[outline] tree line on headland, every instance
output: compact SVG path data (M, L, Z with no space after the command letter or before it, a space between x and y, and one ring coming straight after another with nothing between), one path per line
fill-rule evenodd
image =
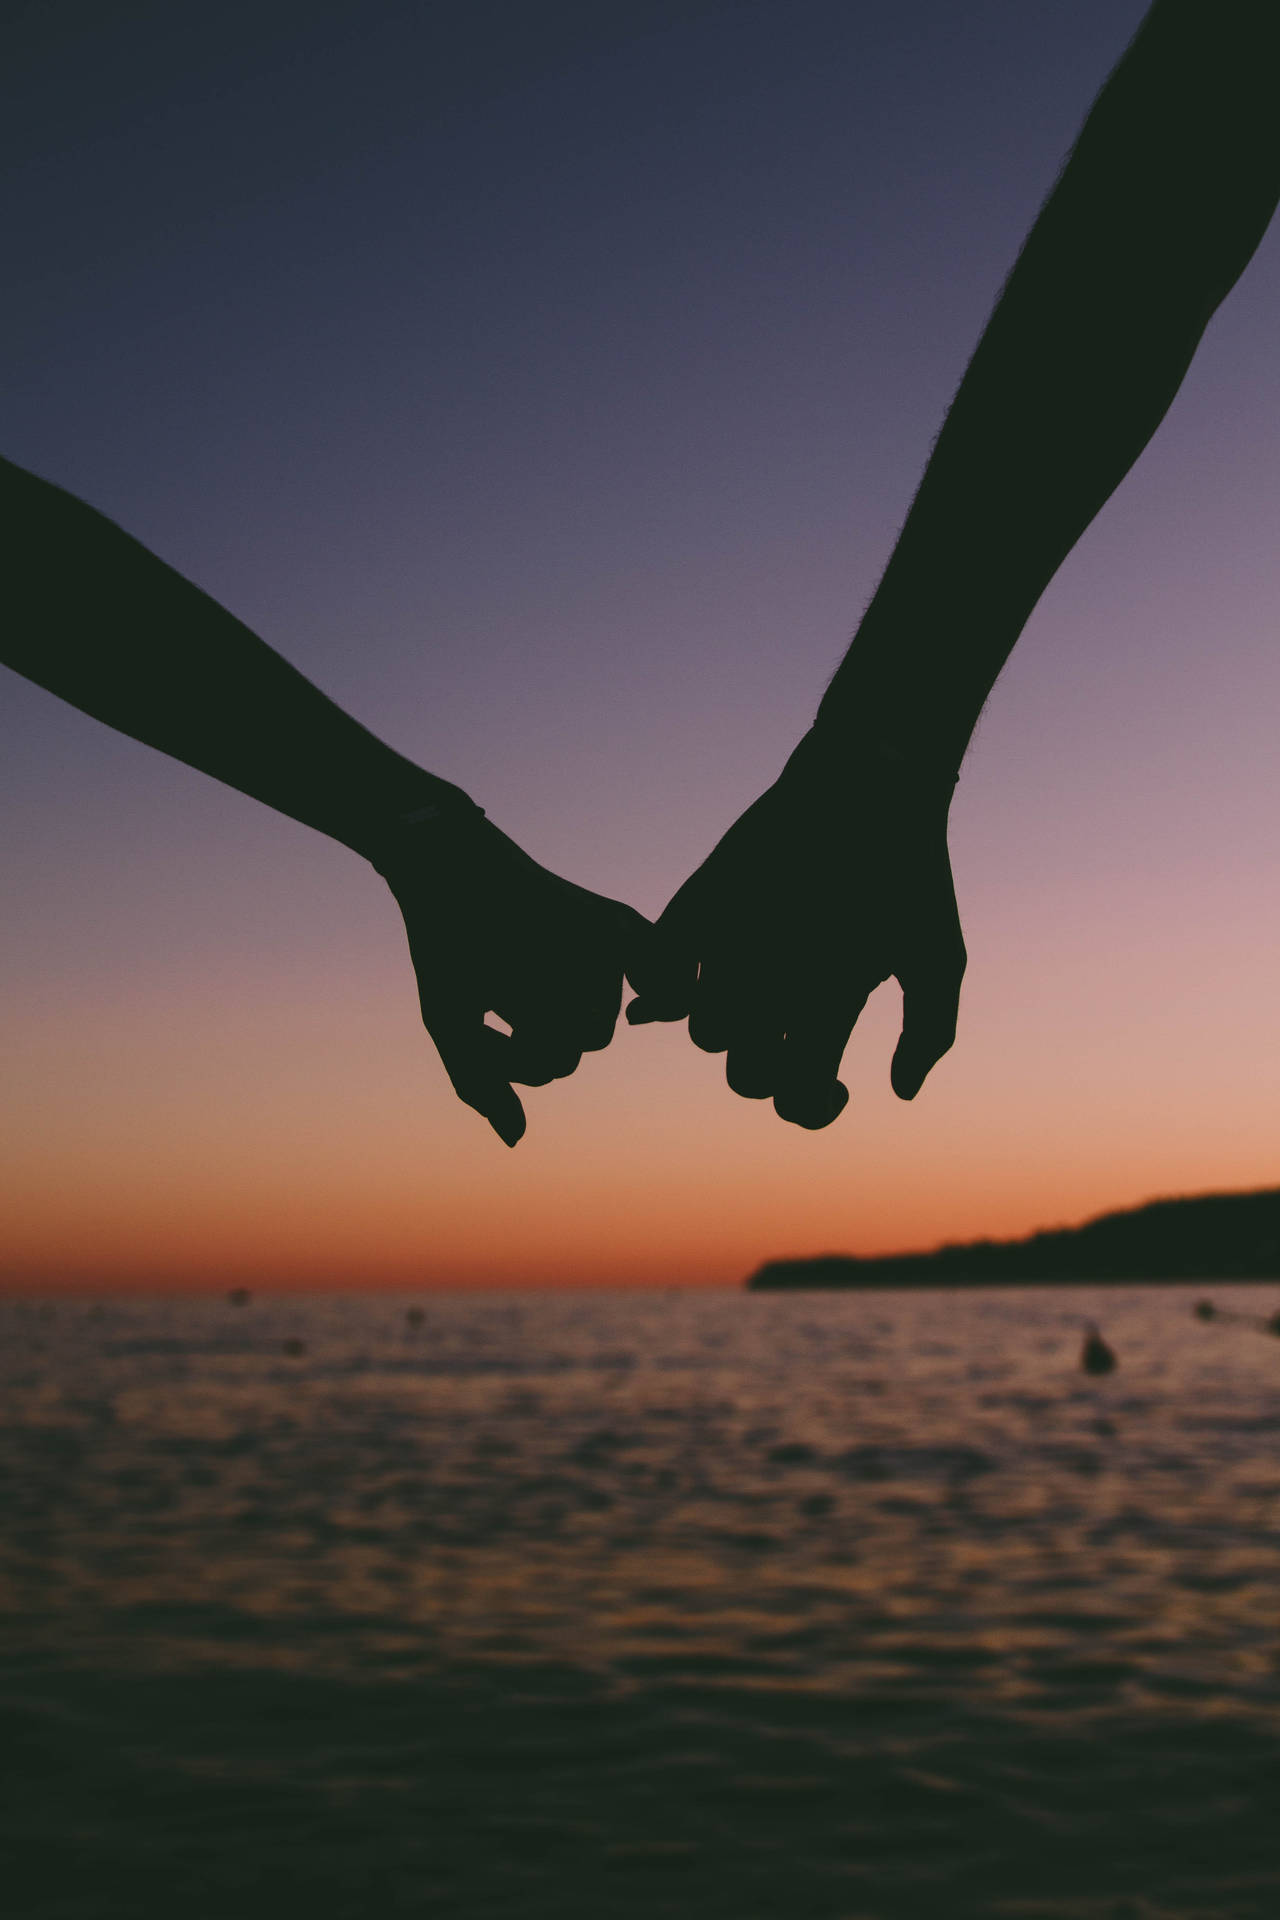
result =
M1280 1279L1280 1188L1253 1191L1156 1200L1135 1208L1106 1213L1077 1227L1040 1231L1022 1239L948 1244L931 1251L872 1257L836 1254L766 1262L745 1283L750 1290L966 1285L1108 1283L1193 1280L1256 1281Z

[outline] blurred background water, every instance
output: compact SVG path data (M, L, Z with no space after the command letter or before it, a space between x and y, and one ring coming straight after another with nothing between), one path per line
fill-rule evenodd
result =
M0 1304L0 1905L17 1920L219 1920L296 1910L322 1920L355 1915L945 1917L1057 1920L1275 1920L1280 1890L1280 1339L1192 1317L1196 1294L1255 1315L1275 1310L1272 1289L1206 1286L809 1295L539 1294L424 1298L410 1319L403 1296ZM1096 1381L1079 1370L1086 1319L1099 1321L1121 1365Z

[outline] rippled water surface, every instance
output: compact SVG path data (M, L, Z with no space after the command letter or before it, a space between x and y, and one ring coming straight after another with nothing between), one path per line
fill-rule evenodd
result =
M682 1916L1079 1920L1273 1920L1280 1911L1280 1341L1238 1323L1195 1321L1190 1292L1176 1288L827 1295L543 1295L424 1299L417 1326L395 1298L0 1305L0 1845L13 1920L231 1920L237 1915ZM1078 1370L1085 1318L1099 1320L1122 1364L1099 1381ZM1243 1314L1274 1310L1272 1289L1199 1288Z

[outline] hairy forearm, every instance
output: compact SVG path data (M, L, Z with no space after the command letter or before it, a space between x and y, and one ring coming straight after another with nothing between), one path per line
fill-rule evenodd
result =
M1280 24L1274 0L1160 0L1098 99L1057 186L1038 218L961 384L884 577L820 709L818 728L839 738L873 711L895 754L956 768L988 692L1040 596L1060 564L1149 441L1172 402L1212 314L1248 263L1280 196L1280 117L1274 109Z
M230 614L113 523L77 498L13 465L0 461L0 550L4 555L0 661L95 717L367 855L377 849L387 823L418 806L463 803L459 790L425 772L378 740Z

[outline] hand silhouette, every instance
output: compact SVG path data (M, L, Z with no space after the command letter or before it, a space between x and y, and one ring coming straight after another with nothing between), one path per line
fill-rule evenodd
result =
M585 1051L601 1050L611 1041L620 1005L624 971L639 963L653 930L635 909L566 881L539 865L474 807L403 831L374 860L401 908L417 979L422 1017L459 1098L482 1114L507 1145L514 1146L526 1130L525 1114L512 1082L538 1086L573 1073ZM485 1023L490 1011L511 1027L508 1035Z
M10 621L0 629L0 659L92 715L340 841L372 864L388 881L404 915L424 1019L459 1096L482 1113L510 1146L523 1135L526 1119L511 1083L541 1084L574 1071L583 1051L606 1047L616 1024L624 969L653 931L635 910L562 880L525 855L460 789L408 761L370 733L224 609L86 503L0 459L0 518L11 538ZM495 1011L514 1030L506 1036L484 1022Z
M748 808L674 897L659 919L651 949L628 973L638 993L626 1012L631 1024L688 1017L690 1037L703 1051L727 1053L727 1082L743 1098L772 1098L779 1117L812 1130L831 1124L847 1103L848 1092L837 1076L844 1049L870 992L892 974L905 994L902 1035L893 1059L891 1084L902 1099L912 1099L930 1070L953 1042L965 955L945 838L951 781L918 789L903 770L879 760L844 766L814 732L803 740L777 781Z

